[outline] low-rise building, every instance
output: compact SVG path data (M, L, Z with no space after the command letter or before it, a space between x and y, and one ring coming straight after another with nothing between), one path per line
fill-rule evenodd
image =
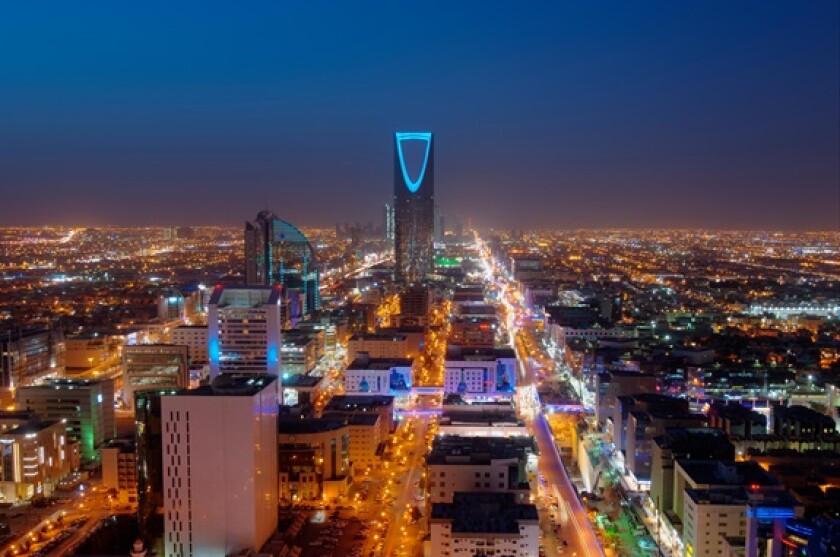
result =
M117 439L109 441L101 448L102 476L103 486L110 490L116 490L118 503L132 505L136 504L138 495L137 468L137 457L136 446L133 438L129 439Z
M346 416L332 416L325 418L314 418L304 419L291 415L281 415L278 425L278 450L279 497L281 501L291 502L321 499L329 501L346 495L352 480L352 470L350 458L350 430Z
M385 440L395 430L394 413L394 397L383 395L362 395L337 395L330 400L324 409L324 413L336 413L348 416L357 415L364 415L374 413L379 414L380 418L378 422L380 440Z
M362 352L350 363L345 371L345 392L349 394L355 393L403 396L408 394L413 384L412 373L412 360L401 358L370 358L367 353Z
M529 498L528 467L530 455L536 453L533 437L517 437L507 438L442 436L435 439L431 451L426 460L429 476L429 493L431 502L452 502L455 492L503 492L512 494L518 502L526 502Z
M4 502L16 502L38 496L50 496L59 482L72 471L71 453L69 449L64 424L56 421L42 422L33 421L24 424L0 434L0 473L2 477L0 488Z
M408 357L408 344L406 336L401 334L357 334L352 336L347 345L347 362L348 364L357 358L359 353L363 352L368 354L370 358L383 358L400 359Z
M516 358L514 352L509 349L462 349L456 346L449 345L444 364L444 394L452 393L471 398L486 399L501 397L510 397L514 393L516 384Z
M538 554L540 530L538 513L535 504L517 502L516 497L509 493L460 493L454 495L452 503L433 503L431 511L431 554L440 557L448 557L480 555L498 555L516 557L530 557Z

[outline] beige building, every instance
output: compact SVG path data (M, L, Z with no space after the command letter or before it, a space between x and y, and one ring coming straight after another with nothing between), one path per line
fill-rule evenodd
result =
M117 439L109 442L101 448L102 482L106 488L116 490L117 494L117 501L121 504L135 505L137 501L137 462L135 445L133 439Z
M358 357L359 353L367 353L370 358L377 358L400 359L408 357L408 344L406 336L401 334L357 334L350 339L347 345L347 363L353 362Z
M208 350L208 327L205 325L185 325L171 329L170 336L170 343L177 345L184 345L188 347L189 362L191 366L199 366L209 363Z
M64 424L60 422L29 422L0 434L0 459L2 479L0 486L3 502L14 502L31 499L36 496L50 496L60 480L72 471L72 460L68 445Z
M279 500L286 502L321 499L328 501L345 496L352 480L352 468L350 458L350 429L345 416L336 416L319 418L301 419L297 416L283 416L279 423L278 443L279 447L278 462Z

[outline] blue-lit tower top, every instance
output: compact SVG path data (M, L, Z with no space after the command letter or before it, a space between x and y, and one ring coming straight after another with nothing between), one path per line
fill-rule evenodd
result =
M394 228L395 274L398 281L405 283L412 283L421 281L431 273L433 268L434 214L434 137L432 132L396 132L394 136L395 143L394 184Z

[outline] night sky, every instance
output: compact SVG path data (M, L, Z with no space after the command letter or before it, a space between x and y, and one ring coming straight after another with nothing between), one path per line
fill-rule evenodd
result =
M697 227L775 229L837 229L840 225L840 4L836 0L605 2L324 2L56 2L6 2L0 12L0 224L242 224L266 206L300 226L378 220L393 188L393 131L434 130L436 195L448 222L471 216L475 224L505 227Z

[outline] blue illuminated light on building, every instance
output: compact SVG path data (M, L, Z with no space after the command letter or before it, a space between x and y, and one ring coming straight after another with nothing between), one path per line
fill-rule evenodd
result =
M432 132L398 132L396 135L397 151L404 181L406 186L410 192L415 193L419 188L424 178L428 161L431 145ZM406 166L402 142L409 140L419 140L425 142L425 147L423 160L421 168L416 180L411 179Z
M215 364L218 365L220 361L220 347L218 338L210 338L209 341L208 352L210 361Z

